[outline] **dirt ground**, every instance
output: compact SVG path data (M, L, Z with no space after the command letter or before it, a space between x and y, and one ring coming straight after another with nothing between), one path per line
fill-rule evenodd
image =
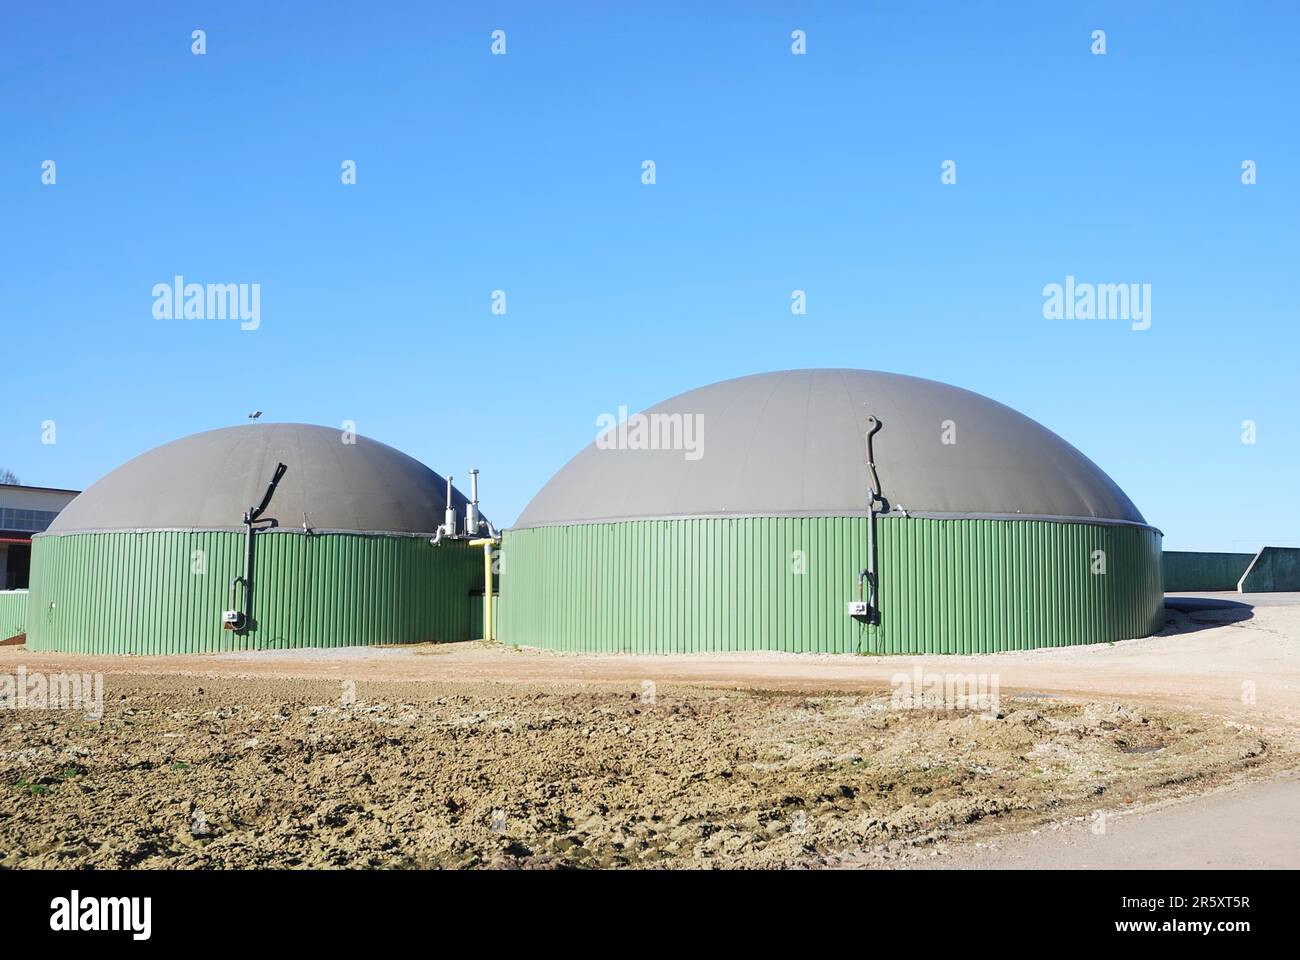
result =
M1107 645L976 657L898 658L754 654L666 658L556 655L481 644L203 657L117 658L29 653L21 647L0 649L0 672L103 673L103 717L70 710L0 710L0 867L508 866L799 867L907 864L955 841L1077 823L1296 767L1300 749L1300 606L1257 606L1247 621L1223 611L1176 613L1162 636ZM892 677L921 669L997 677L999 709L903 709L890 695Z
M1040 829L987 831L975 842L935 843L927 856L914 859L909 865L925 869L1027 870L1128 870L1141 869L1190 870L1209 869L1224 870L1296 869L1300 864L1300 773L1294 771L1265 779L1243 779L1192 797L1175 797L1083 821L1054 822Z

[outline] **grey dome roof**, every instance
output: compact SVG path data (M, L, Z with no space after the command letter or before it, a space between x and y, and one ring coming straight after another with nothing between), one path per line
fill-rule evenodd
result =
M432 534L443 521L447 481L416 460L387 445L356 435L354 444L344 444L341 429L313 425L265 423L212 430L167 443L130 460L89 487L61 512L47 532L57 534L84 531L167 529L242 530L243 512L259 503L279 461L288 466L264 518L274 518L282 529L310 529ZM467 498L453 490L453 502L462 525Z
M682 449L629 449L614 442L615 430L578 454L539 492L522 513L515 527L647 518L774 515L845 516L865 514L871 484L865 462L866 416L875 415L883 425L874 438L874 454L883 495L894 513L904 508L910 515L1079 519L1145 524L1142 514L1114 482L1078 450L1038 423L986 397L934 381L895 374L849 369L810 369L765 373L724 381L675 396L644 413L695 415L702 427L699 457L691 460ZM954 421L956 443L941 443L944 421Z

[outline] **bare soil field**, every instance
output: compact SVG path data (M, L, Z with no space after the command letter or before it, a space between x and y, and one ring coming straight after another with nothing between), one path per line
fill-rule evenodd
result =
M98 720L70 710L0 710L0 867L791 867L903 865L954 841L1069 824L1296 767L1300 708L1300 607L1259 607L1250 620L1218 623L1213 616L1175 614L1162 636L1110 645L979 657L909 658L737 655L663 658L553 655L483 644L201 657L123 658L36 654L17 646L0 650L0 673L93 671L104 674L104 713ZM890 678L919 664L932 671L997 674L1002 688L999 709L899 709L890 699Z

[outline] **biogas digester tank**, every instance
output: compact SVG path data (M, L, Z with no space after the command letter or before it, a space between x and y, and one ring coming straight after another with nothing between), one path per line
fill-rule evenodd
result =
M829 369L774 372L725 381L673 397L604 434L557 473L503 536L499 635L507 643L558 649L649 653L742 650L908 653L973 653L1109 641L1148 635L1161 626L1163 603L1160 563L1162 537L1111 479L1074 447L1034 421L985 397L937 382L880 372ZM870 431L877 481L868 465L866 436Z
M471 593L483 591L482 553L460 538L431 543L444 519L447 482L423 464L386 445L332 428L299 424L254 424L199 433L155 448L106 475L69 504L45 533L34 537L27 642L30 649L106 653L159 654L271 648L323 647L471 639ZM248 540L243 515L262 500L279 464L286 466L254 534L251 620L239 629L223 629L223 612L243 609L242 577ZM463 525L467 498L452 490L453 509Z

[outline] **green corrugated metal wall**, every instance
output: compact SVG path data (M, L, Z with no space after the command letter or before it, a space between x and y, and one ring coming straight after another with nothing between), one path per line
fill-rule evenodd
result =
M229 607L229 583L244 567L243 533L160 531L37 536L33 543L28 649L86 652L153 654L470 640L469 594L482 590L482 552L458 540L434 546L426 538L345 534L262 533L255 539L254 598L255 629L244 635L221 629L221 612Z
M1167 551L1162 554L1163 581L1167 592L1215 591L1235 591L1238 583L1256 555L1248 553L1200 552L1188 551Z
M1295 591L1300 590L1300 548L1268 547L1266 546L1253 558L1248 570L1243 575L1241 585L1242 592L1262 592Z
M650 653L739 650L907 653L971 653L1108 641L1148 635L1161 627L1163 616L1159 532L1141 527L1023 520L949 520L886 518L879 521L882 625L864 626L845 615L845 602L854 599L857 572L866 565L866 519L830 517L655 520L508 530L503 537L500 638L508 643L558 649ZM1092 573L1092 555L1105 550L1106 574Z
M0 641L6 640L24 633L26 621L28 602L28 590L20 591L0 591Z
M499 636L499 597L494 594L491 601L492 605L492 612L493 636L489 638L484 638L483 609L483 598L481 594L472 598L470 609L470 625L471 635L475 638L496 640Z

